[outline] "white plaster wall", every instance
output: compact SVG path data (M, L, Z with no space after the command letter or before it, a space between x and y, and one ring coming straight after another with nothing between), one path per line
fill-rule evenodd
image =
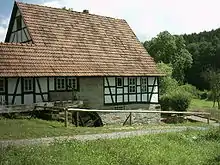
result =
M10 94L14 94L14 91L16 86L17 78L8 78L8 93ZM20 94L21 92L21 80L19 80L18 88L17 89L17 93L15 94Z
M24 104L32 104L33 102L33 94L25 94L24 97Z
M51 90L51 91L55 89L54 84L54 79L55 78L51 77L49 79L49 90Z
M47 89L47 78L38 78L39 82L42 92L48 92ZM36 93L40 93L40 91L38 85L37 80L35 80L36 92Z

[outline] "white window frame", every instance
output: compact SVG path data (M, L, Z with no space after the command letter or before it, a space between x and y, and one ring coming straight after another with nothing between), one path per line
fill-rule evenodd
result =
M123 87L123 78L121 77L117 77L116 80L116 86L119 87ZM119 80L120 79L121 84L120 85L118 84Z
M77 82L77 78L75 77L71 77L67 78L67 89L69 90L73 90L71 89L77 90L77 84L78 86Z
M0 85L0 93L1 92L5 92L5 79L4 78L0 78L0 81L2 81L2 84L0 83L1 86L2 85L1 87Z
M56 89L59 90L66 90L66 81L65 77L59 77L57 78L56 79Z
M141 92L146 93L147 91L147 77L142 77L141 80Z
M136 84L137 86L136 82L136 78L134 77L130 77L129 80L129 93L136 93Z
M33 90L33 78L24 78L23 82L24 84L23 83L24 87L24 92L32 92Z

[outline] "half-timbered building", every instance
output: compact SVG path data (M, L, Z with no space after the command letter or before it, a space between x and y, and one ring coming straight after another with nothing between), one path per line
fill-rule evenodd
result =
M6 37L5 42L0 44L0 91L1 103L9 105L14 104L28 104L59 100L69 100L72 96L72 90L77 91L78 95L78 99L83 100L90 108L107 109L111 106L116 107L125 106L129 109L135 108L146 108L151 104L157 104L159 99L158 78L161 74L157 70L154 60L150 57L125 20L101 16L84 12L78 12L30 4L15 2L12 12Z

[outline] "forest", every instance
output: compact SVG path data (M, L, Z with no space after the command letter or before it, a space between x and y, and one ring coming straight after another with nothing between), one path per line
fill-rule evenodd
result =
M217 101L220 109L220 28L215 30L201 32L197 34L172 35L168 31L164 31L160 33L149 41L145 41L143 44L149 54L153 57L157 64L160 71L165 72L166 77L162 78L160 91L162 96L161 101L163 101L163 97L166 93L165 103L168 100L175 98L182 98L179 100L184 100L183 97L187 99L187 96L184 97L185 91L188 91L196 97L198 97L194 95L200 95L199 98L203 97L201 91L207 91L206 94L210 93L210 97L205 95L205 97L213 101ZM181 91L178 93L175 91ZM199 90L200 94L197 94Z
M167 31L161 32L154 38L149 41L144 41L144 46L147 50L150 55L154 58L156 62L162 62L166 64L172 65L173 71L173 77L180 83L186 83L191 84L202 90L205 89L209 89L209 85L205 79L203 75L209 70L219 71L220 67L220 28L215 30L206 32L206 31L197 34L195 33L191 34L177 35L172 35Z

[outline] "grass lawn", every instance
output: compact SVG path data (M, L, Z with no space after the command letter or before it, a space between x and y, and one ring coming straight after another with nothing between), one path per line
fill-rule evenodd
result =
M213 108L213 102L211 101L196 99L192 99L190 106L190 109L208 109ZM217 104L216 102L216 107L213 109L217 109Z
M101 127L76 127L72 125L70 125L66 128L63 123L55 121L47 121L39 119L0 119L0 140L7 139L7 140L12 139L26 139L43 137L62 136L74 135L83 134L88 134L101 133L114 132L125 131L141 129L160 129L173 127L184 124L178 124L178 125L172 124L166 125L168 124L161 124L153 125L151 124L147 125L125 126L117 125L113 125ZM203 124L199 123L201 124L195 124L200 126L205 125L207 124ZM191 123L185 123L184 125L192 125Z
M190 111L202 111L211 113L211 117L220 121L220 110L218 109L217 108L217 104L216 102L216 107L213 108L213 102L211 101L197 99L193 99L191 102L191 104L189 108Z
M110 165L220 165L220 130L204 131L188 131L179 133L171 133L156 135L150 135L130 138L110 140L102 140L83 142L79 142L75 141L71 142L57 143L50 146L33 146L16 148L12 147L5 149L0 149L0 164L15 165L57 165Z

